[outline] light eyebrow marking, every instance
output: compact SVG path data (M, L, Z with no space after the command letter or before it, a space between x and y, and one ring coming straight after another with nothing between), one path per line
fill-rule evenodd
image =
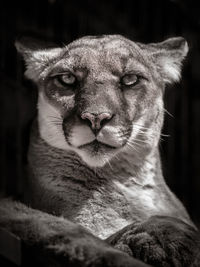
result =
M143 78L149 79L149 75L150 77L147 66L140 62L138 59L132 58L133 59L128 59L126 66L125 64L124 72L127 73L132 73L130 72L137 74L141 76L147 76Z
M73 71L74 70L69 68L59 67L58 68L56 67L54 68L53 68L49 74L49 77L53 77L52 78L58 75L60 75L65 74L70 72L70 73L74 74Z

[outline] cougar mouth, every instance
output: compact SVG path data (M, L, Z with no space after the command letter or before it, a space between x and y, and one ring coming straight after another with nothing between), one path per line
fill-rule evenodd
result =
M82 149L89 147L87 148L93 148L91 149L95 152L97 152L101 149L113 149L113 150L118 148L119 147L115 147L104 143L97 140L95 140L91 142L86 144L81 145L77 148Z

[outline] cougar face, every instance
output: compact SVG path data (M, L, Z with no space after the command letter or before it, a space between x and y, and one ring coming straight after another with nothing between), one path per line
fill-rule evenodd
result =
M102 166L119 152L132 149L137 156L157 145L163 120L163 103L162 99L165 82L171 82L178 79L180 63L187 53L186 42L181 38L170 39L162 43L147 45L137 44L121 36L112 35L96 37L89 36L76 40L64 48L60 48L47 50L25 51L24 46L18 44L18 48L24 55L28 66L26 75L37 83L39 88L38 111L39 130L42 138L51 145L63 149L75 151L88 165L93 167ZM176 56L171 60L170 55L176 51Z

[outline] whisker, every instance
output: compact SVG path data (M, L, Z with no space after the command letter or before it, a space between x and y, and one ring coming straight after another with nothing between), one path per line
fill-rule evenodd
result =
M167 109L163 108L163 111L169 115L170 117L174 118L174 117Z
M144 140L139 139L135 138L137 139L134 139L134 141L139 142L146 144L148 144L150 143Z
M129 148L134 150L139 154L140 153L133 145L132 147L129 143Z
M120 159L120 157L116 154L113 156L116 157L119 161Z
M138 147L138 148L142 148L144 147L139 144L135 142L129 142L128 144L130 145L134 145Z
M137 126L143 129L147 129L148 131L149 128L139 124L135 123L133 125L134 128L136 126L137 128Z
M127 143L128 147L134 149L138 154L139 152L133 145L128 142Z
M154 133L145 131L146 132L142 131L139 130L138 135L144 135L142 136L146 135L148 137L155 137Z
M145 146L143 145L148 145L148 143L139 143L135 141L130 140L129 143L137 146L141 148Z
M109 160L107 158L106 161L110 167L113 172L113 169L111 164Z
M62 118L58 116L55 116L49 115L50 118L59 119L57 120L62 120Z
M154 134L150 132L144 131L140 129L139 130L137 134L140 135L146 134L146 136L151 138L152 137L153 139L154 135ZM124 133L120 133L122 134L118 134L118 136L119 138L124 137L125 137L126 134Z
M163 133L159 134L164 137L170 137L170 135L168 134L161 134Z
M55 126L55 124L61 126L62 124L62 122L56 121L49 121L49 123L53 123Z
M102 159L104 163L104 164L108 164L108 165L110 168L112 172L113 170L112 166L109 160L105 157L102 158L104 159Z
M115 159L120 160L120 156L119 158L118 154L116 154L112 156L114 157L112 158L117 158Z

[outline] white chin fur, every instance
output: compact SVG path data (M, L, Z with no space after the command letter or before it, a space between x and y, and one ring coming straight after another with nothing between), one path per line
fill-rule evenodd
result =
M112 157L112 155L107 153L106 152L106 156L101 155L97 156L99 155L93 156L95 155L91 156L90 157L89 153L82 150L78 150L76 151L77 153L86 164L91 167L103 167Z

